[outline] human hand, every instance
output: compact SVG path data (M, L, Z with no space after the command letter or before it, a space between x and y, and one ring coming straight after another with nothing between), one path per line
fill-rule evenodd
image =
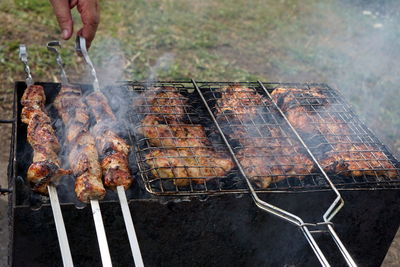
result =
M60 27L62 32L62 38L66 40L70 39L73 33L73 22L71 13L71 9L72 9L76 6L80 14L83 25L82 29L77 32L77 35L84 37L86 41L87 48L89 48L93 39L94 39L100 19L100 15L99 0L50 0L52 5Z

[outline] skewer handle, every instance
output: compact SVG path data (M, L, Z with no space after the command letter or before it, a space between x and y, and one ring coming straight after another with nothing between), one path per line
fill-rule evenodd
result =
M117 189L118 195L120 202L124 220L126 227L130 244L132 253L136 267L143 267L144 265L139 245L131 215L124 188L123 186L118 186Z
M28 63L27 50L25 44L20 44L19 51L19 56L20 60L24 63L24 70L27 76L26 81L27 86L33 85L33 79L31 75L30 69Z
M57 233L64 267L74 267L73 262L67 236L65 226L62 215L60 204L55 186L49 184L48 189L49 195L54 218L56 226Z
M86 46L86 40L85 38L81 36L77 36L75 44L75 48L78 55L84 57L85 61L90 68L91 73L94 79L93 82L93 87L95 91L99 91L100 89L99 82L98 80L96 71L92 62L89 56Z
M64 64L62 60L61 56L57 48L57 47L61 48L61 45L59 41L51 41L47 43L47 49L52 52L56 55L56 61L60 68L61 74L61 80L63 84L68 84L69 82L67 75L64 69Z
M104 267L111 267L112 265L111 258L108 245L107 239L104 226L100 208L98 200L90 200L93 215L93 219L94 219L97 237L101 255L102 263Z

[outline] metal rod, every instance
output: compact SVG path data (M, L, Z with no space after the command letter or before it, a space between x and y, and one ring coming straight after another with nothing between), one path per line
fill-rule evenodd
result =
M86 46L86 42L85 38L81 36L77 36L75 46L77 53L81 56L83 56L87 64L89 65L91 73L93 77L93 87L95 91L99 91L100 89L99 82L97 76L96 71L92 62L89 56Z
M100 208L98 200L90 200L96 231L99 247L103 266L106 267L112 266L111 258L110 254L106 235L102 217Z
M26 48L25 44L20 44L19 49L19 57L22 62L23 62L24 66L24 70L27 76L26 81L27 86L29 86L33 85L33 80L28 63L27 51Z
M52 52L56 55L56 61L60 68L60 73L62 84L68 84L69 82L68 77L64 69L64 64L62 60L62 58L57 48L58 47L62 48L61 47L61 45L59 41L51 41L47 43L47 49Z
M295 215L277 207L262 200L258 196L255 190L241 165L236 156L236 155L228 141L213 113L197 84L193 79L192 82L195 88L203 102L208 112L219 132L231 155L233 159L238 167L240 172L244 178L249 188L252 197L257 207L263 210L281 218L294 224L300 227L306 237L306 238L316 255L322 266L330 266L327 261L325 256L319 247L314 238L309 231L306 225L317 225L315 224L305 224L301 218Z
M74 266L72 258L68 240L64 222L56 188L56 187L50 184L47 188L49 193L51 205L55 222L57 234L59 242L62 257L63 265L65 267L70 267Z
M258 81L258 83L271 100L274 106L278 111L292 130L315 163L332 189L336 195L335 199L330 206L323 215L323 220L326 222L330 222L333 218L344 205L344 201L341 196L339 192L324 170L315 157L296 130L289 121L284 113L275 102L268 91L265 87L262 82ZM346 261L349 266L357 266L349 253L333 229L332 225L329 224L327 225L332 237Z
M144 265L139 245L136 233L134 227L131 214L127 200L124 188L123 186L117 186L117 191L120 202L124 220L126 227L127 232L132 253L136 267L143 267Z

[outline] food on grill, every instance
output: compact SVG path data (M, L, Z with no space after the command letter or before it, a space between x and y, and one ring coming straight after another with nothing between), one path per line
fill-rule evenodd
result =
M257 186L261 188L267 188L272 183L278 182L290 177L295 177L300 179L304 179L304 176L312 174L312 170L314 169L314 164L306 155L296 150L295 147L267 147L262 148L252 147L246 147L242 149L237 153L237 157L246 174L250 180L254 181Z
M228 120L239 120L243 122L253 120L256 116L258 110L262 108L262 104L269 100L265 99L253 89L245 87L238 85L230 85L232 86L223 87L220 91L222 96L217 100L216 107L216 116L220 118L228 118Z
M357 145L357 140L353 140L354 131L350 128L348 123L340 116L340 112L334 112L333 101L323 94L322 90L315 87L309 89L287 88L278 88L273 91L271 95L273 99L286 115L289 121L295 129L303 133L322 136L327 141L321 141L317 143L311 139L304 139L313 146L318 148L318 145L329 144L329 149L323 153L316 151L317 158L326 172L332 173L336 173L348 176L379 175L391 178L398 175L396 169L383 152L372 145L362 144Z
M306 89L290 88L277 88L271 94L272 98L286 115L289 121L296 129L305 133L314 134L324 134L328 135L349 134L351 130L343 119L339 115L332 111L331 113L324 112L324 109L331 107L327 97L317 88Z
M27 180L31 183L33 191L43 194L47 194L47 185L54 179L64 175L70 174L72 172L60 168L60 163L57 154L60 150L60 146L53 128L52 128L50 119L44 110L44 106L46 100L43 87L38 85L27 86L20 103L24 106L21 113L21 120L27 125L27 139L33 149L34 154L33 158L33 162L28 169L27 174Z
M133 181L129 168L128 158L129 150L129 146L124 139L118 136L115 129L118 128L117 122L115 116L112 111L105 96L100 92L94 92L86 97L86 101L96 120L96 124L93 129L93 133L96 139L96 144L98 152L101 158L101 164L104 180L104 185L110 189L114 189L118 186L124 186L125 190L129 188Z
M75 187L75 192L79 200L83 202L88 202L92 199L103 199L106 193L101 179L102 175L94 138L89 131L88 127L89 123L89 118L86 106L83 102L80 89L69 86L63 86L60 91L55 100L54 105L63 121L66 127L66 133L68 144L70 147L70 151L68 159L74 175L76 176Z
M203 126L199 125L187 124L162 124L159 122L163 121L158 117L154 115L147 115L141 123L139 130L144 136L152 146L165 147L177 147L181 148L188 147L200 147L204 146L208 144L208 142L205 131Z
M365 175L378 175L385 176L389 178L394 178L398 176L398 173L396 169L383 152L380 151L372 146L364 144L336 144L332 151L327 152L324 157L319 162L326 172L335 173L357 177Z
M149 89L141 96L135 100L134 105L135 107L139 107L139 111L147 114L148 113L156 114L159 117L164 119L164 121L172 123L179 121L183 118L186 112L185 110L187 107L188 99L178 92L178 90L174 87L166 86Z
M192 149L184 149L180 150L170 149L156 149L147 154L146 155L146 163L150 166L152 175L157 178L173 178L174 184L178 186L186 186L190 184L190 181L197 184L201 184L208 180L216 177L223 176L227 172L234 167L232 160L224 154L214 152L213 150L205 148L194 148Z

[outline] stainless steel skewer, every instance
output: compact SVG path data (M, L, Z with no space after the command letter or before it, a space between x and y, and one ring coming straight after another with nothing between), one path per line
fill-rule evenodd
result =
M103 266L112 266L112 263L108 244L104 226L100 207L98 199L91 199L90 202L97 236L101 257ZM58 41L52 41L47 44L48 50L52 52L56 55L56 61L60 68L62 84L66 85L70 83L66 73L64 69L64 65L60 54L57 47L62 47Z
M117 186L117 191L120 203L127 232L129 240L132 253L136 267L140 267L144 266L143 260L141 254L140 249L133 222L132 217L127 200L124 188L123 186ZM90 68L91 73L93 77L93 87L95 91L100 91L99 82L97 76L96 71L87 51L86 46L86 39L80 36L77 36L76 41L76 49L77 53L83 57Z
M62 257L64 267L70 267L74 266L70 249L67 235L63 218L60 204L56 188L54 185L49 185L48 188L49 196L55 222L58 239ZM20 44L19 55L20 60L24 63L25 67L24 69L27 75L26 82L27 86L30 86L34 84L33 79L30 72L30 67L29 69L26 47L24 44Z

